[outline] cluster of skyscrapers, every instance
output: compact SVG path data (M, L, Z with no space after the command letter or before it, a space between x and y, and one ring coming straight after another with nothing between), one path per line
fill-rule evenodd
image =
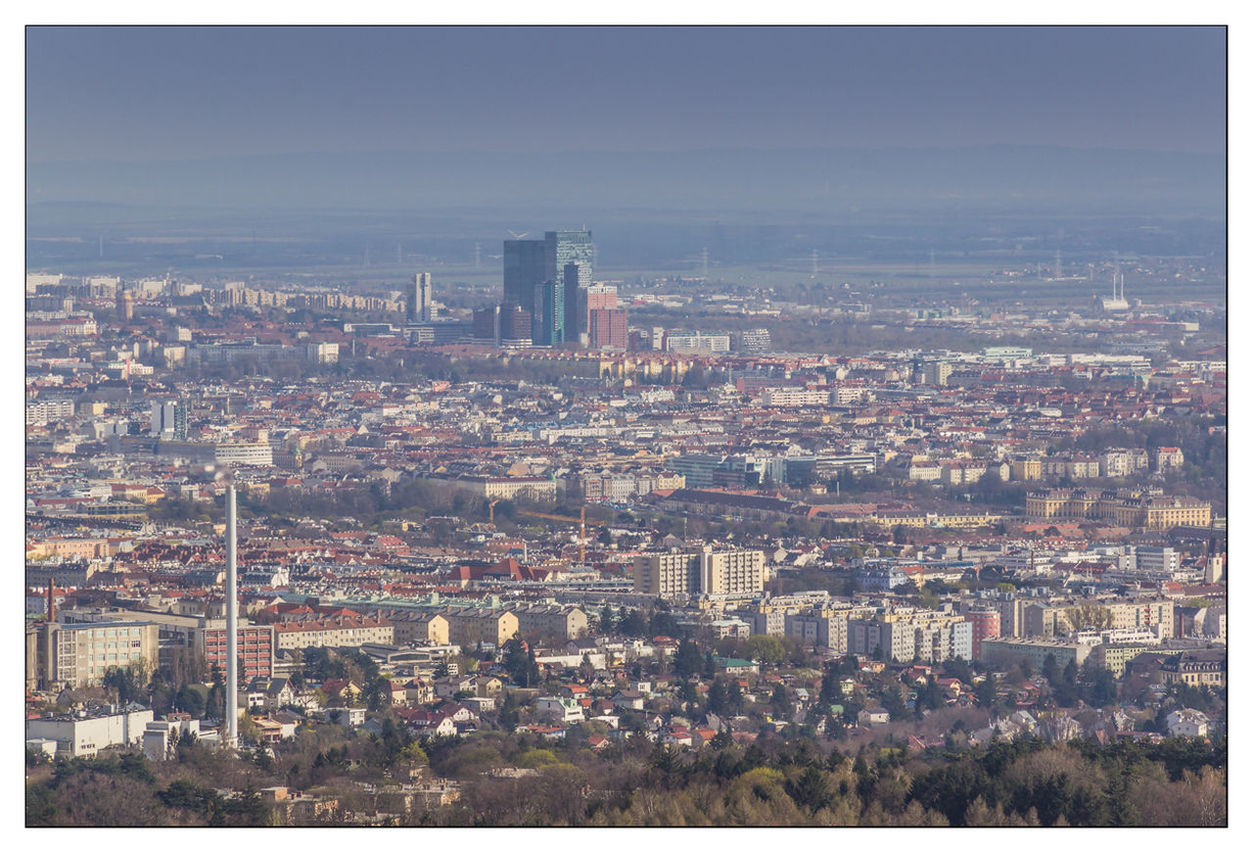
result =
M474 312L471 333L475 341L503 346L582 347L594 349L626 350L628 345L627 311L618 306L616 285L592 283L595 254L591 231L547 231L542 239L514 239L503 241L503 301ZM406 321L415 333L414 342L439 342L462 335L460 324L433 322L431 274L418 272L407 284L405 295Z
M529 342L538 346L580 345L595 348L626 349L626 311L617 306L617 289L610 285L595 285L590 281L595 259L595 248L590 231L547 231L542 239L515 239L503 241L503 299L501 304L475 313L475 338L486 337L490 334L501 344Z

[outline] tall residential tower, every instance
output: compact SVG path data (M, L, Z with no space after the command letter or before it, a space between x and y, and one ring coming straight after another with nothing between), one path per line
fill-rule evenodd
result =
M430 273L416 273L409 284L405 299L406 307L406 319L410 322L432 322L432 300L431 277Z

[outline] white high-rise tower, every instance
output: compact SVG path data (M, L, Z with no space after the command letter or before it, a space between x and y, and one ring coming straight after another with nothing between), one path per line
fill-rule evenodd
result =
M406 319L410 322L430 322L432 318L432 290L430 273L417 273L410 284L406 299Z
M226 745L232 748L238 745L238 637L237 616L238 602L236 586L237 553L236 528L236 499L235 488L232 483L228 488L226 498L226 540L227 562L225 583L226 611L226 650L227 658L225 694L225 713L227 726Z

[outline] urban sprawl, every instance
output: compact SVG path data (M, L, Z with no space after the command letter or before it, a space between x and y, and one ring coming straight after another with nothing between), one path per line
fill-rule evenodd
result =
M453 300L438 273L417 272L390 291L275 280L28 273L26 280L26 748L30 769L105 766L151 794L73 799L47 781L34 805L100 823L91 803L104 801L120 821L310 824L501 823L701 823L665 786L688 793L696 766L727 789L704 819L721 822L916 823L1081 823L1085 799L1013 796L970 781L967 801L909 762L1002 752L1004 762L1063 752L1074 785L1097 749L1134 749L1171 770L1138 794L1099 789L1110 815L1121 801L1188 803L1213 788L1213 743L1226 732L1226 306L1128 299L1126 275L1162 282L1196 271L1144 259L1076 270L996 270L1002 280L1087 279L1100 295L1080 307L888 298L876 282L833 283L821 300L766 286L719 289L713 278L604 278L588 230L504 241L502 292L484 305ZM828 321L878 337L857 351L778 351L783 337ZM968 349L928 345L926 335L960 334Z

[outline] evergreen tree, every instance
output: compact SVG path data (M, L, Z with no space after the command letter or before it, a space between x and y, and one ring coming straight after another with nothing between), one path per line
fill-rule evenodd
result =
M819 698L824 705L837 704L842 696L840 684L839 662L833 662L827 666L824 672Z
M727 695L726 688L721 679L715 679L712 683L709 689L707 699L709 711L720 716L728 711Z
M771 709L777 717L781 719L790 720L792 712L792 704L786 688L783 684L778 684L774 688L770 702Z
M703 661L698 646L693 640L686 638L681 640L674 658L674 668L677 675L684 679L700 672Z

